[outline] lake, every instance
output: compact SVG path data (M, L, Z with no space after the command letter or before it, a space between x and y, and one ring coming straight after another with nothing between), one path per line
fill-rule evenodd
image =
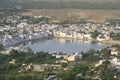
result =
M32 41L26 44L32 49L32 50L37 52L41 51L48 52L55 52L53 51L57 52L61 52L69 54L71 54L75 52L82 52L80 51L86 52L91 49L98 50L105 48L107 45L101 44L102 43L97 43L93 42L95 43L88 41L79 40L73 39L67 39L53 38L55 39L44 40L40 40Z

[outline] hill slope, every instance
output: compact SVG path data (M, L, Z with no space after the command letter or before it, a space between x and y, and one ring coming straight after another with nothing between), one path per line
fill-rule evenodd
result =
M27 1L23 1L19 4L23 7L21 8L28 9L62 9L69 8L84 9L120 9L120 5L118 4L120 4L120 0L104 0L106 1L102 0L73 0L75 1L71 0L25 0Z
M72 9L70 8L79 9L120 9L120 5L118 4L120 4L120 0L0 0L0 8L12 8L16 6L18 3L19 7L20 5L22 9L64 9L68 8Z

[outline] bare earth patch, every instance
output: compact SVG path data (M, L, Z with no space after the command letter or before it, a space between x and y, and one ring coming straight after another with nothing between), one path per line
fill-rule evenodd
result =
M120 19L120 10L88 10L74 9L32 9L34 10L30 9L29 11L31 12L26 12L21 14L23 15L38 16L40 15L45 16L49 16L54 17L61 20L68 19L70 17L74 17L78 19L84 19L91 22L93 21L96 22L104 22L107 18L116 19Z

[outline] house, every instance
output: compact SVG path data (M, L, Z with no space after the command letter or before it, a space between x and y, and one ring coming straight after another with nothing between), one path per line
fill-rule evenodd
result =
M118 49L112 48L111 51L111 55L119 55L120 51L116 50Z
M91 36L91 34L84 34L84 39L92 39Z
M60 60L61 63L68 63L68 61L66 60Z
M98 35L97 39L98 41L111 40L110 35L105 34L103 35Z
M105 40L111 40L111 39L110 35L106 35L108 34L104 35L105 36Z
M102 64L105 60L100 60L96 65L95 63L95 67L97 67Z
M58 59L63 58L63 55L56 55L54 56Z
M0 54L10 54L10 51L12 50L5 50L0 52L2 53Z
M33 67L33 71L43 72L44 71L48 69L49 69L50 65L44 64L39 64L41 65L34 64Z
M71 55L68 57L68 61L75 61L75 55Z
M66 37L66 33L62 32L59 32L59 35L56 37Z
M31 62L28 66L27 68L26 66L26 70L33 70L34 66Z
M53 69L57 69L61 70L62 68L62 66L58 64L51 64L51 66Z
M114 65L120 65L120 60L117 58L115 57L111 59L110 62Z
M47 78L44 78L44 80L56 80L55 77L56 79L56 75L51 75Z
M73 54L68 57L68 61L80 61L78 60L82 59L82 54L80 53L76 53L74 54Z
M104 35L98 35L97 40L100 41L104 41L105 39Z
M26 22L22 22L16 26L18 27L16 28L23 28L28 25L27 24Z
M15 64L15 59L11 59L13 60L9 61L10 64Z
M63 56L65 60L67 60L69 56L70 55L65 55Z
M66 60L60 60L56 61L56 63L68 63L68 61Z

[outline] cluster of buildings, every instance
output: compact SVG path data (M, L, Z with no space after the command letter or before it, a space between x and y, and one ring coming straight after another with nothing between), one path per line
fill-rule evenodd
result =
M119 33L120 31L120 26L117 25L115 26L109 24L111 23L107 22L104 24L91 23L81 24L69 24L65 25L55 24L48 24L41 22L40 22L36 24L29 23L31 24L29 24L27 19L24 19L20 20L19 16L13 17L9 17L5 19L3 19L5 22L6 20L6 22L2 24L1 22L0 27L0 43L2 43L5 48L6 48L17 45L17 44L21 44L22 42L38 39L49 38L54 37L59 38L57 37L62 38L69 38L85 40L87 39L88 40L93 40L92 35L92 33L96 31L100 33L99 34L96 39L96 40L100 41L104 41L108 40L106 41L112 40L111 36L110 35L111 32L115 33Z
M111 66L109 66L117 70L120 70L120 59L119 58L120 54L120 50L116 49L118 48L111 47L113 48L109 48L110 52L110 54L108 60L111 64ZM99 60L99 62L95 64L95 67L97 67L103 63L103 62L107 60L104 59L100 59L102 60Z
M0 41L1 44L2 42L3 46L8 47L13 46L17 44L19 44L25 41L33 40L37 39L50 38L52 35L51 31L43 29L40 29L46 26L38 27L33 27L36 25L28 25L28 24L24 22L22 23L21 21L21 23L16 26L18 27L11 27L13 28L9 27L5 28L8 30L4 30L4 26L3 28L1 27L2 32L1 30Z
M95 31L99 32L99 33L96 39L98 41L110 41L112 40L111 33L120 33L120 26L118 25L114 26L107 22L103 24L95 23L77 24L69 24L65 25L55 24L48 24L41 22L34 24L31 23L29 24L27 19L22 19L21 21L19 16L12 16L14 17L9 17L0 20L0 39L0 43L2 43L5 49L6 50L0 52L4 54L9 54L9 52L13 49L23 51L23 46L16 47L16 45L18 45L24 42L39 39L46 39L55 37L56 38L69 38L74 39L89 40L93 40L92 33L96 32ZM62 63L74 62L79 61L83 58L83 54L79 52L74 53L69 55L56 53L52 52L52 53L49 52L48 54L50 54L58 59L56 62L56 64L25 64L23 63L20 68L19 66L19 71L20 73L27 70L31 70L36 72L43 72L45 71L54 69L55 70L59 70L63 69L64 70L68 70L68 69L73 66L63 67L62 68ZM111 48L110 50L111 52L111 56L109 60L112 65L115 69L120 70L120 62L119 58L115 57L120 55L120 51L115 48ZM53 75L51 75L47 78L44 78L44 80L55 80L53 79L57 76ZM99 60L99 62L94 66L96 67L102 64L105 60ZM11 59L13 60L9 61L9 64L16 64L16 60L15 59ZM34 18L40 18L41 16L37 17ZM3 23L1 23L1 22L5 22Z
M59 62L64 62L65 63L73 61L79 61L83 58L82 57L83 54L79 52L78 52L68 55L64 55L66 54L60 55L59 53L57 54L52 53L52 55L59 59L60 58L64 59L63 60Z
M120 27L118 26L114 26L110 25L112 26L108 26L105 24L94 24L89 23L85 24L78 24L68 25L65 27L60 27L53 30L54 34L54 37L67 38L82 39L92 40L94 38L91 37L92 33L96 31L100 33L99 34L96 39L96 40L101 41L108 40L112 40L111 36L110 35L111 32L115 33L119 33L120 31Z
M18 71L19 73L29 70L37 72L42 72L50 70L61 70L61 69L66 71L67 70L73 67L74 66L69 66L63 67L62 65L63 63L68 64L70 62L76 62L81 60L83 55L84 54L78 52L73 54L68 55L64 54L54 53L51 54L54 58L55 56L57 60L56 59L55 64L45 64L47 63L41 64L37 64L29 63L31 64L22 63L21 68L20 66ZM16 59L13 59L9 61L9 64L16 64ZM51 53L47 53L49 54Z

